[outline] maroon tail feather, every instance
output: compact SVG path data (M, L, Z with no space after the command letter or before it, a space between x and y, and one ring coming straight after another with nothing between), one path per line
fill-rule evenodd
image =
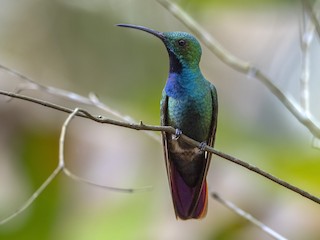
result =
M184 220L193 218L198 219L205 217L207 212L207 200L208 202L207 186L206 179L204 183L202 189L199 194L199 185L192 187L188 186L173 165L171 167L170 182L171 186L172 196L174 206L176 215L176 217ZM198 183L201 184L203 183Z

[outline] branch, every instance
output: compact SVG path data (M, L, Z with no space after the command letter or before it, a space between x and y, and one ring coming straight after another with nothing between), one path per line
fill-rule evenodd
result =
M132 118L123 116L101 102L99 100L95 95L90 94L88 99L80 95L60 89L55 88L48 86L44 86L37 83L28 78L21 74L6 67L0 65L0 67L21 79L25 81L24 87L17 88L16 93L22 92L22 90L29 89L44 91L50 94L66 98L80 103L84 103L89 105L93 105L107 112L128 122L132 121ZM91 185L97 187L109 190L125 191L125 190L116 188L108 187L87 180L79 177L68 170L65 166L63 158L64 138L66 127L71 119L74 115L79 113L79 117L80 116L86 117L80 113L77 108L66 121L63 126L61 134L60 145L59 150L60 156L59 160L60 164L46 181L41 188L34 193L28 201L24 204L14 213L1 221L0 220L0 225L5 223L11 220L27 209L36 199L58 174L62 170L64 174L73 179L77 181ZM151 132L143 132L159 142L159 137ZM41 102L36 99L32 99L33 102L46 106L50 103L45 102ZM59 106L52 104L52 108L59 110ZM65 108L61 108L62 111L69 112L69 110ZM27 100L23 95L20 99ZM244 212L240 209L238 209L239 212ZM127 192L132 192L129 188ZM138 189L134 189L134 191L138 191ZM59 167L64 166L63 169ZM269 228L265 226L266 229L270 229ZM144 124L141 121L140 124Z
M208 146L205 146L204 150L212 153L238 165L243 167L264 177L294 192L299 194L308 199L319 204L320 204L320 198L316 197L305 191L293 185L270 174L254 166L239 159ZM88 112L84 110L79 109L74 115L92 120L96 122L118 126L136 130L157 131L168 132L166 133L175 134L175 128L168 126L160 126L146 125L141 122L137 124L123 122L106 118L100 115L98 116L93 116ZM3 91L0 90L0 95L3 95L24 100L64 112L69 113L73 113L74 110L61 106L37 99L22 95L14 93ZM198 147L202 146L200 142L194 140L183 134L180 137L180 139L193 146Z
M62 127L60 136L59 145L59 161L58 165L51 175L47 179L17 211L5 218L0 221L0 226L8 222L13 219L27 209L38 197L46 188L57 176L61 172L67 176L77 181L83 182L90 185L101 188L109 190L117 191L126 192L130 193L148 189L148 187L137 189L123 189L117 188L101 185L95 183L79 177L70 172L65 166L64 155L65 137L67 128L73 118L77 115L83 117L87 117L95 121L107 123L111 123L109 119L103 119L101 116L95 117L88 113L87 111L77 108L71 112L71 113L65 121ZM260 229L276 239L280 239L281 240L285 239L279 234L274 231L262 223L255 219L245 212L237 207L232 203L228 201L222 199L215 193L211 195L217 200L217 201L230 208L241 216L252 222L253 224L257 225ZM14 98L18 98L35 103L58 110L68 112L72 110L53 104L49 103L36 99L16 94L4 93L0 90L0 94L2 94ZM141 126L146 129L157 129L157 126L146 126L141 121L140 125L134 126L129 124L127 127L139 130ZM189 138L182 135L181 137L185 137L188 142ZM119 126L119 123L112 123ZM173 134L175 132L169 131ZM198 146L200 143L197 143Z
M198 37L210 51L216 55L221 61L225 63L232 68L246 75L251 78L255 78L261 81L278 99L291 113L294 117L310 131L313 136L320 138L320 127L315 121L312 116L306 114L302 108L294 101L290 97L286 95L260 70L256 67L252 65L248 62L242 60L233 55L225 49L222 46L219 42L215 39L203 28L189 15L178 6L169 0L156 0L164 7L173 15L178 19Z
M211 195L214 199L228 208L237 214L248 220L248 221L252 223L264 232L271 236L273 238L279 240L286 240L286 238L282 236L255 218L251 215L241 209L235 205L231 202L221 198L217 193L211 193Z

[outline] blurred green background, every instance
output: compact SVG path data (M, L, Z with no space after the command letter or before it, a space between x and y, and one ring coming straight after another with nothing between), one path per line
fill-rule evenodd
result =
M159 124L159 101L168 71L168 59L166 51L159 40L142 32L114 27L118 22L142 25L161 31L189 31L156 1L74 0L28 0L22 1L0 0L0 63L16 70L40 83L86 95L90 92L96 93L105 104L122 113L147 124ZM60 174L27 211L0 228L0 239L12 240L39 239L44 240L135 239L140 240L201 239L271 239L267 235L211 198L207 217L200 221L176 221L168 187L161 145L141 132L103 125L76 118L68 130L66 142L66 159L68 167L77 175L98 183L116 187L136 188L151 185L153 190L131 194L105 191L72 180ZM259 167L315 195L320 196L320 151L311 146L312 136L279 102L261 83L235 71L218 60L207 48L203 47L202 67L204 75L217 86L219 97L219 117L216 148ZM302 13L300 1L234 1L184 1L177 2L233 54L258 66L282 89L294 99L299 100L299 79L301 72L301 52L299 44L299 27L301 23ZM0 219L15 211L40 185L57 165L60 128L67 115L41 106L15 99L7 103L7 98L0 96ZM209 190L217 192L289 239L319 239L320 206L249 171L214 156L208 178ZM320 58L319 39L315 38L310 50L310 81L311 111L315 118L320 118L319 103L320 72L318 65ZM2 90L13 91L22 81L1 69L0 74L0 86ZM29 90L22 93L71 107L80 105L39 92ZM115 117L88 106L81 106L95 113Z

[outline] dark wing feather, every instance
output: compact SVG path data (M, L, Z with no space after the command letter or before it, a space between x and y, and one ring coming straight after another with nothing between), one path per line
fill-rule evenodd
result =
M207 144L207 145L212 147L214 146L216 130L217 126L218 103L217 96L217 92L213 84L210 84L212 103L212 112L211 123L210 132L208 133ZM197 190L197 192L198 198L195 198L193 202L193 206L191 214L192 214L197 210L198 202L200 201L201 193L206 184L206 178L209 168L211 160L212 153L206 151L205 156L205 166L203 170L202 176L199 179L199 186L200 186Z
M167 119L168 101L168 97L165 92L166 91L163 91L162 96L161 103L160 101L161 120L161 125L163 126L167 126ZM168 136L169 134L165 132L161 132L162 134L162 140L163 144L165 161L166 165L167 175L170 187L171 188L170 179L170 165L168 155L168 141L167 141L169 136ZM170 189L170 193L171 191L172 189Z
M213 84L211 84L210 87L211 89L212 105L213 110L212 115L211 125L210 130L207 141L208 146L212 147L214 146L216 131L217 127L218 109L218 105L217 92ZM204 174L204 178L206 176L208 171L211 159L212 153L206 152L206 166Z

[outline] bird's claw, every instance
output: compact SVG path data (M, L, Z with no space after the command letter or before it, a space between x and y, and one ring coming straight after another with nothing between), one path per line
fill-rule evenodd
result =
M182 131L180 129L176 129L175 132L174 139L177 140L179 139L182 134Z
M207 145L208 144L204 141L205 142L201 142L199 145L199 147L200 151L204 151Z

